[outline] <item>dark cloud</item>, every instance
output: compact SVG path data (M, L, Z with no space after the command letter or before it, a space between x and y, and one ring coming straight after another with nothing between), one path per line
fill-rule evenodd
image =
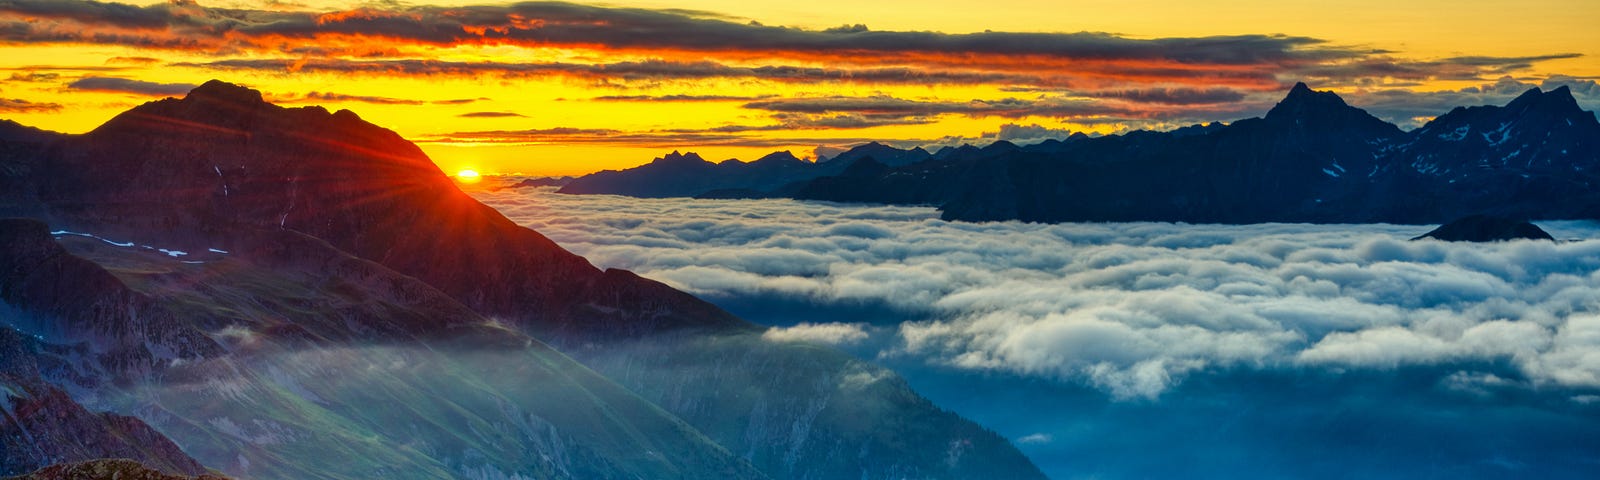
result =
M431 102L428 103L446 105L460 105L473 103L481 101L487 101L491 99L484 97L477 98L450 99L429 101Z
M931 72L909 68L874 68L852 69L782 66L740 67L705 61L686 62L657 60L603 64L471 62L458 62L414 59L396 60L303 60L269 59L253 60L236 59L196 63L178 63L174 66L222 70L251 70L258 71L425 76L452 76L473 77L485 75L524 77L566 76L595 79L644 80L689 80L711 78L749 78L785 82L851 81L879 83L959 83L964 84L1001 83L1038 83L1046 81L1032 75L973 72Z
M1374 56L1343 61L1320 63L1288 69L1285 73L1327 87L1359 85L1362 81L1376 79L1406 81L1445 80L1474 80L1489 79L1529 69L1536 63L1551 60L1578 58L1583 56L1574 52L1549 55L1512 57L1468 56L1429 60L1401 59L1389 56Z
M748 96L724 95L694 95L674 94L672 95L612 95L595 97L590 100L597 101L636 102L708 102L761 100L776 97L772 95Z
M22 65L24 66L8 67L0 70L31 72L95 72L99 73L106 72L116 72L129 70L129 67L115 66L75 65Z
M908 120L933 118L942 115L960 115L972 117L1022 118L1037 117L1055 118L1082 124L1110 123L1133 128L1167 128L1220 119L1236 119L1258 114L1267 110L1276 100L1243 101L1209 104L1175 105L1159 109L1121 99L1087 99L1075 96L1045 96L1029 99L1009 98L998 100L945 101L939 100L913 100L884 96L864 97L825 97L780 99L747 103L745 108L781 112L814 114L825 113L851 113L875 119L902 118Z
M527 116L513 112L503 112L485 111L483 112L470 112L457 115L458 117L467 118L500 118L517 117L524 118Z
M181 83L161 83L114 77L103 77L89 76L74 81L68 84L66 88L78 90L126 93L156 96L173 96L182 95L197 87L197 85Z
M352 102L389 105L420 105L428 103L420 100L376 96L343 94L339 93L313 91L300 96L277 100L292 103L339 102Z
M1113 115L1135 116L1153 114L1147 110L1122 104L1058 97L1047 97L1036 99L1017 99L953 101L912 100L880 95L867 97L823 97L778 99L745 103L744 108L778 112L815 114L846 112L877 118L891 117L932 116L954 114L981 117L1017 118L1034 116L1068 118Z
M10 82L24 82L31 83L54 82L58 80L61 75L57 73L17 72L11 74L6 80Z
M1048 139L1063 139L1068 137L1073 133L1070 129L1060 128L1051 128L1036 124L1027 125L1011 124L1002 124L997 132L984 135L1000 141L1008 141L1020 144L1036 143Z
M152 65L162 62L159 59L150 57L138 57L119 56L106 59L106 64L111 65L132 65L143 66Z
M1554 75L1538 84L1526 82L1507 76L1490 83L1454 90L1423 92L1406 89L1382 89L1360 90L1344 95L1351 104L1367 110L1374 115L1407 128L1419 127L1429 119L1447 112L1456 107L1486 105L1503 105L1530 89L1539 88L1549 91L1562 86L1568 87L1581 108L1592 111L1600 109L1600 88L1595 81L1560 75Z
M48 113L60 111L63 105L57 103L41 102L33 102L28 100L18 99L0 98L0 112L7 113Z
M519 130L466 131L422 136L414 140L420 143L490 143L513 144L613 144L668 149L692 148L710 146L777 147L800 145L845 145L865 143L874 140L865 138L771 138L751 135L747 133L783 129L777 126L728 126L703 129L672 129L648 131L625 131L621 130L565 127Z
M896 55L908 53L1039 57L1086 60L1154 60L1196 64L1244 64L1293 62L1352 56L1363 52L1328 46L1319 39L1280 35L1246 35L1188 38L1132 39L1104 33L1023 33L987 32L966 34L872 31L861 25L817 31L736 22L687 11L604 7L552 2L457 7L389 5L326 13L207 8L186 2L140 7L126 4L79 0L13 0L0 4L0 11L14 18L38 18L146 32L172 31L193 42L211 41L217 50L256 40L254 48L288 39L316 39L338 34L440 45L495 43L713 52L746 51L846 55ZM140 45L170 43L179 39L154 38L143 42L110 34L82 33L79 39ZM42 28L28 32L13 32L13 40L33 40L26 33L57 41L46 33L71 34Z
M1109 98L1119 98L1135 102L1174 105L1213 104L1235 102L1245 99L1247 94L1231 88L1210 88L1206 89L1188 88L1154 88L1150 89L1138 89L1116 90L1093 92L1085 92L1084 95Z
M1154 87L1106 93L1151 104L1186 105L1237 98L1225 87L1247 93L1281 89L1283 79L1309 80L1325 87L1352 86L1371 81L1412 82L1434 79L1486 79L1529 69L1537 63L1578 57L1571 53L1507 57L1463 56L1426 60L1402 59L1387 51L1334 45L1315 38L1285 35L1251 35L1139 39L1098 32L1058 33L985 32L964 34L871 30L860 24L820 30L760 25L703 12L606 7L549 2L451 7L381 3L354 10L321 12L209 8L186 1L145 7L80 0L13 0L0 3L0 40L24 43L92 43L181 50L221 56L250 52L284 54L298 60L232 60L203 64L209 68L366 73L389 75L570 75L609 80L730 77L795 82L964 83L1099 91L1138 83ZM604 64L561 63L505 64L422 61L431 47L502 45L583 49L607 56L642 60ZM341 61L379 56L397 61ZM767 66L731 66L759 61Z

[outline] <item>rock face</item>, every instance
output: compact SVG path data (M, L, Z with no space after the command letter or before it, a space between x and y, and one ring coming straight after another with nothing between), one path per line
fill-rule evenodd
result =
M186 475L174 475L151 469L135 461L126 459L100 459L88 461L55 465L25 474L7 478L7 480L224 480L224 477L205 474L196 476Z
M1504 106L1459 107L1408 133L1344 102L1339 96L1298 84L1263 117L1160 132L1143 131L1095 138L1080 136L1021 147L1001 141L987 147L945 148L931 155L879 145L840 155L822 166L862 158L916 158L868 177L839 171L779 189L737 192L740 198L775 196L819 200L937 205L947 220L1060 222L1077 221L1177 221L1199 223L1312 222L1335 223L1439 223L1479 212L1525 218L1593 218L1600 214L1600 124L1593 113L1582 110L1565 87L1546 92L1533 89ZM633 194L625 188L607 188L644 172L624 171L579 193Z
M177 446L138 418L89 410L70 397L66 392L44 381L36 358L45 348L37 338L23 334L12 328L0 326L0 475L16 475L57 463L82 461L108 457L134 459L163 472L192 475L202 474L207 470Z
M1519 239L1554 240L1552 236L1532 223L1491 215L1472 215L1450 222L1411 240L1433 239L1447 241L1482 242L1506 241Z
M88 374L68 378L56 367L40 378L97 407L138 415L203 463L233 475L269 478L495 478L519 475L541 478L901 478L973 478L1004 470L1014 478L1040 478L1037 470L1005 440L919 398L887 372L875 372L895 388L865 389L820 408L840 378L866 367L841 353L808 345L765 342L760 328L685 293L622 270L601 270L465 195L412 144L345 111L282 108L263 102L258 91L210 81L185 97L143 104L87 134L0 142L0 184L8 188L0 213L32 217L51 226L18 222L0 275L15 306L2 319L9 325L62 327L44 336L50 352L35 359L82 362ZM153 324L199 347L168 355L160 344L131 346L124 329ZM146 369L117 368L100 344L152 352ZM741 375L734 385L711 373L748 370L762 364L786 375ZM810 163L779 155L756 163L776 171ZM660 364L667 357L674 368L637 378L629 365ZM549 348L546 342L622 381L624 388ZM94 279L87 293L69 287L74 273ZM682 155L664 161L667 166L694 166L705 162ZM852 403L879 405L871 416L846 408ZM785 431L782 455L767 444ZM820 409L776 407L817 401ZM136 307L126 320L115 316L125 306ZM959 445L959 455L930 455ZM720 347L703 355L707 341Z

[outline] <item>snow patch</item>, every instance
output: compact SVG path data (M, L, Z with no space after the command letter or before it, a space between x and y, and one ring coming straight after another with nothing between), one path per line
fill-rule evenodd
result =
M131 242L117 242L110 240L91 234L67 231L63 230L51 231L52 236L70 235L96 239L111 245L121 247L131 247L136 245Z

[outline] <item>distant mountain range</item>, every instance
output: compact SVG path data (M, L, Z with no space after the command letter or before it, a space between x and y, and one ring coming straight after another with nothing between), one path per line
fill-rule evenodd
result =
M574 180L559 192L718 198L784 197L815 200L936 205L945 219L971 221L1016 220L1039 222L1098 221L1175 221L1197 223L1311 222L1323 223L1440 223L1473 213L1537 219L1596 218L1600 213L1600 127L1594 114L1581 109L1565 86L1545 93L1533 88L1505 106L1458 107L1409 133L1347 104L1333 92L1316 92L1301 83L1263 117L1188 127L1166 132L1141 131L1093 138L1082 135L1022 147L1003 141L983 147L945 148L931 154L868 143L821 164L784 160L782 170L760 162L705 162L692 154L676 154L629 170L600 172Z
M0 476L57 465L56 474L82 468L138 470L125 464L71 463L121 457L167 474L197 475L210 471L248 478L683 478L1043 478L1037 469L1005 439L922 399L894 374L827 347L762 339L763 328L663 284L620 270L602 270L466 195L413 144L348 112L272 106L256 91L213 80L185 96L143 104L82 135L63 135L0 122L0 219L0 251Z

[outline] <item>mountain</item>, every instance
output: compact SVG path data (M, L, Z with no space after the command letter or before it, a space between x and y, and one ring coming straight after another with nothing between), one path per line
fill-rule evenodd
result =
M987 147L947 147L933 153L876 146L872 158L898 156L923 159L870 174L842 171L769 192L745 192L742 196L780 196L814 200L938 205L945 219L969 221L1020 220L1038 222L1101 221L1175 221L1200 223L1341 222L1440 223L1477 212L1523 218L1596 218L1600 213L1600 124L1593 113L1581 110L1566 87L1544 92L1533 88L1506 105L1458 108L1409 133L1349 105L1333 92L1318 92L1299 82L1264 117L1181 128L1168 132L1139 131L1093 138L1080 135L1023 147L1000 141Z
M87 408L139 418L206 467L248 478L903 478L1042 477L1006 440L922 399L891 373L829 348L764 340L763 330L702 300L623 270L601 270L467 196L414 145L348 111L271 106L256 91L213 80L186 95L140 105L84 135L0 138L0 216L27 217L0 258L14 258L0 321L40 340L32 361L71 366L42 369L40 378ZM754 162L776 171L812 164L787 156ZM674 168L706 162L680 154L661 163Z
M1411 240L1433 239L1447 241L1485 242L1518 240L1516 239L1555 240L1552 236L1532 223L1490 215L1471 215L1448 223Z
M681 154L675 151L648 164L620 171L609 170L579 177L560 189L557 193L578 194L614 194L641 197L678 197L739 198L771 196L773 192L781 192L785 196L801 184L816 178L840 174L858 159L870 157L881 163L898 166L911 164L927 159L930 155L921 149L901 150L875 143L870 143L853 148L830 159L813 163L801 160L788 151L776 152L748 163L732 160L715 163L706 161L694 153Z
M542 187L559 187L564 186L572 181L576 177L565 176L561 177L539 177L523 179L516 183L499 188L519 188Z

